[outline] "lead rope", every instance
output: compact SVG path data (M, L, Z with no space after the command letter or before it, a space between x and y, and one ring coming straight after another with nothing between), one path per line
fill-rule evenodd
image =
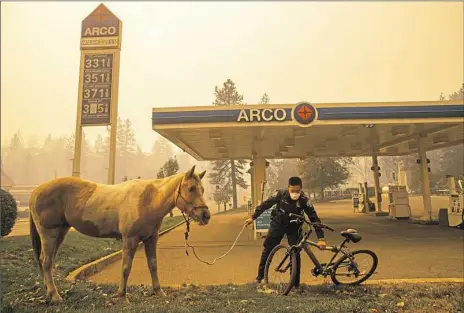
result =
M212 262L205 261L199 258L195 252L195 248L188 243L188 239L190 228L190 220L186 218L184 213L182 213L186 222L186 232L184 233L185 237L185 252L187 256L189 256L187 248L191 248L195 257L201 262L206 264L209 265L213 265L216 261L221 259L223 258L232 251L236 244L239 238L245 229L247 225L245 223L243 226L241 230L235 239L235 240L229 250L225 253L219 257L214 259Z

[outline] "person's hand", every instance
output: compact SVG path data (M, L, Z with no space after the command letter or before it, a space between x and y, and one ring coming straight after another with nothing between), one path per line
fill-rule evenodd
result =
M317 243L317 245L320 250L324 250L326 248L327 244L325 240L323 239L319 239Z
M253 223L253 219L252 218L248 218L245 222L245 226L247 226Z

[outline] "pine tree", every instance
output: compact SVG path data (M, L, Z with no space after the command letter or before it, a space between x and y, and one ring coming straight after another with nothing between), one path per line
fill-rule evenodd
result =
M240 95L237 90L235 84L231 79L227 79L223 84L223 85L222 89L215 85L215 101L212 103L215 105L243 105L243 95Z
M166 177L172 176L178 173L179 169L179 165L175 156L168 159L163 166L159 171L157 175L158 179ZM170 211L170 215L172 218L173 214L172 211Z
M131 120L127 119L126 119L122 130L124 134L123 135L121 146L122 151L122 155L126 155L135 153L137 148L134 129L133 131Z
M75 144L75 139L76 137L74 131L71 136L64 138L64 144L65 148L72 152L74 152ZM91 150L91 146L88 141L85 132L82 132L82 136L81 151L82 155L86 154L87 153ZM48 135L47 140L46 138L45 143L49 142L50 144L52 140L50 135ZM45 146L45 144L44 145L43 149Z
M18 130L13 136L13 137L10 141L10 143L9 148L10 152L18 151L24 148L23 147L21 132Z
M323 200L324 197L324 190L344 184L347 180L349 176L349 172L347 168L349 159L337 157L319 158L312 157L298 162L298 170L303 182L303 188L307 189L311 192L319 191Z
M159 137L155 142L152 148L152 153L156 158L156 159L160 161L160 164L163 164L174 154L172 146L170 142L160 135Z
M96 154L104 155L106 151L106 149L103 137L101 134L98 134L98 135L95 141L94 146Z
M232 192L233 208L237 208L237 185L243 188L247 188L248 186L243 177L245 170L246 160L232 160L221 160L213 162L213 171L210 175L210 182L214 184L217 180L218 182L221 175L228 177L227 183L232 186ZM229 105L243 105L243 95L240 95L237 90L235 84L231 79L227 79L222 88L215 86L215 99L213 104L218 106Z
M116 133L116 154L120 156L124 155L125 149L125 126L122 122L121 118L118 118Z
M270 100L266 92L262 97L260 103L261 104L269 104L270 102Z
M218 206L218 211L219 213L221 204L224 204L224 211L226 211L226 204L229 203L232 195L233 191L230 184L227 183L227 176L218 176L215 180L215 189L213 194L213 198L216 203Z
M283 164L284 166L283 160L270 160L269 162L269 166L266 170L266 189L265 198L266 198L272 195L275 191L283 188L284 187L280 185L280 179L282 175L283 169Z
M167 177L172 176L178 173L179 169L179 165L176 156L174 156L170 158L169 159L163 166L163 172L166 178Z
M160 179L165 178L164 171L163 172L163 167L161 167L158 172L157 175L157 179Z

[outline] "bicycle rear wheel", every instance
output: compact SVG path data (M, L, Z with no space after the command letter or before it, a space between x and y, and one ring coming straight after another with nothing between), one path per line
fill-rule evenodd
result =
M273 290L280 295L287 295L293 287L296 276L296 265L297 267L295 252L284 245L277 245L271 252L266 262L264 280L267 287Z
M368 279L376 270L378 263L378 259L375 253L369 250L359 250L351 252L352 259L345 255L335 262L331 276L331 280L337 285L357 285Z

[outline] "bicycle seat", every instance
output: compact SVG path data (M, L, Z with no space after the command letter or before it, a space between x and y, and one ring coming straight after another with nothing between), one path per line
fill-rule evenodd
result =
M347 229L346 231L342 231L341 234L344 237L350 240L354 243L355 243L359 242L362 238L360 234L354 229Z

